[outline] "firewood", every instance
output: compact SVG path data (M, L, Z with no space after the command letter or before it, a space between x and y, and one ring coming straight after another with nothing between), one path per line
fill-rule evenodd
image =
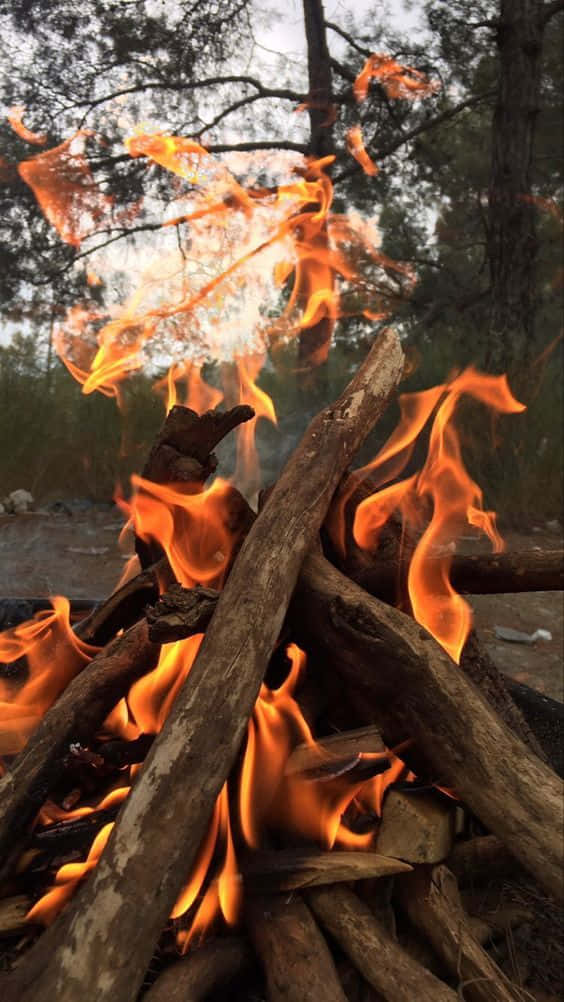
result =
M296 896L290 898L273 895L263 898L250 898L246 906L246 917L250 935L262 963L267 984L268 1002L347 1002L327 945L309 909L300 897Z
M452 974L460 980L465 999L469 1002L524 1002L525 995L512 984L473 936L470 923L461 903L455 878L445 866L440 865L430 868L420 868L398 880L396 886L399 899L411 921L429 940Z
M194 861L217 798L233 766L271 654L277 640L305 553L316 537L334 491L349 461L382 411L402 372L403 356L396 333L383 331L362 366L337 402L315 417L243 544L186 682L179 692L165 726L152 747L131 794L122 809L100 861L65 913L59 917L29 953L24 966L4 980L4 1002L36 1002L52 995L60 1002L82 1002L89 992L100 1002L128 1002L136 997L155 944ZM61 947L71 943L88 943L87 951Z
M226 412L220 411L209 411L200 416L187 407L176 405L169 412L153 446L142 472L142 478L158 483L189 484L195 492L201 490L206 480L217 469L217 460L212 450L232 429L254 417L254 410L246 405L239 405ZM148 543L136 536L135 546L142 568L148 567L162 556L162 549L154 542Z
M452 585L458 593L479 594L496 594L564 590L564 550L530 550L498 553L464 554L455 554L452 559L449 575ZM403 573L405 577L406 562L402 562L402 568L376 556L365 563L355 576L356 581L368 591L383 598L393 598Z
M0 937L16 935L21 933L29 929L25 917L31 905L31 899L26 895L19 895L1 900L0 901Z
M328 671L333 671L358 694L358 708L377 725L390 748L409 737L424 752L440 785L453 789L488 829L504 841L510 851L552 896L563 897L561 837L562 819L562 784L558 777L517 739L492 710L473 683L461 672L429 634L404 614L367 595L322 557L309 554L303 565L291 612L300 642L324 652Z
M379 878L410 871L411 867L408 863L372 852L355 852L339 851L326 852L290 849L255 853L240 865L246 889L250 894L296 890L317 885Z
M205 1002L210 992L229 987L237 976L252 968L254 959L251 948L246 940L240 937L231 937L211 940L199 948L194 949L183 959L171 965L160 975L152 987L143 996L143 1002Z
M412 795L391 789L387 794L384 801L381 824L376 843L376 851L384 855L397 857L411 863L437 863L445 859L452 848L455 824L454 805L446 805L431 795L425 794Z
M392 938L357 895L340 885L327 888L323 887L315 888L307 892L306 899L312 910L323 926L332 936L369 983L389 1002L404 1002L415 999L419 1002L456 1002L456 993L422 966L414 961Z
M213 615L219 596L217 591L199 586L193 589L182 588L179 584L175 584L169 590L154 606L147 609L146 614L149 625L149 636L153 642L167 643L183 639L191 635L205 631Z
M76 625L75 631L80 638L87 643L97 646L103 646L111 640L120 629L126 629L142 618L145 605L157 601L160 591L168 588L175 580L174 575L165 557L148 567L127 582Z
M26 832L49 792L64 773L64 759L71 743L87 743L108 714L134 681L156 665L160 648L149 640L147 623L144 619L113 641L81 672L73 679L55 703L47 712L10 768L0 780L0 880L7 875L15 857L21 849L20 836Z
M379 754L385 751L385 747L379 732L376 727L366 727L351 731L339 733L322 738L313 746L306 744L300 744L293 751L289 757L285 767L285 774L290 775L306 772L332 760L337 762L364 754ZM384 758L385 763L390 761Z
M518 861L509 851L503 842L494 835L487 835L460 842L455 845L446 862L447 866L453 873L461 884L486 882L494 878L509 876L521 870Z

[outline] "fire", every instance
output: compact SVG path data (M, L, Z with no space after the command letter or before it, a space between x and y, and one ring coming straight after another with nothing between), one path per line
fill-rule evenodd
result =
M82 642L74 633L70 624L70 604L64 597L56 597L52 599L53 610L40 612L30 621L0 634L0 660L8 664L16 664L20 658L26 658L27 676L22 683L0 679L0 755L15 755L21 750L44 714L71 680L93 657L98 649Z
M114 823L109 823L100 830L95 839L85 862L81 863L70 863L63 866L58 870L55 879L55 886L36 903L27 914L27 920L31 922L38 922L44 925L50 925L61 909L73 896L79 883L96 865L106 845Z
M201 375L201 366L190 360L171 365L165 377L154 384L154 389L166 392L166 414L177 404L183 404L199 414L215 409L224 400L222 391L208 384ZM185 385L184 399L180 401L177 387L179 383Z
M84 238L99 228L101 222L107 218L112 206L112 200L101 192L94 179L83 151L86 139L90 135L85 131L80 131L56 147L20 163L19 172L22 178L31 188L45 216L58 232L62 240L78 248Z
M228 482L217 477L206 490L200 490L200 485L180 485L176 488L158 484L133 475L131 484L137 489L130 509L132 522L136 535L146 542L156 541L163 548L178 581L187 588L199 583L212 587L220 586L229 563L234 541L229 525L229 497L231 488Z
M25 106L18 105L10 108L7 117L9 123L14 132L27 142L34 145L45 145L48 137L44 134L38 134L28 129L23 122L23 117L26 112Z
M429 95L435 92L438 88L437 82L429 81L424 73L400 64L388 55L375 53L368 57L362 70L356 79L353 90L356 99L359 103L366 99L371 79L377 79L390 98L408 100Z
M408 575L408 593L414 617L432 634L457 663L471 626L471 611L467 602L456 593L449 580L452 548L465 528L469 526L484 532L497 552L504 547L495 524L495 513L483 510L481 490L465 469L453 417L460 400L465 394L501 413L517 413L526 409L511 395L506 378L482 374L470 367L450 382L420 393L400 397L401 419L395 431L371 464L355 474L340 505L340 522L337 526L337 534L342 546L344 527L344 507L356 486L369 474L375 489L374 493L359 504L354 519L354 539L360 547L376 551L381 529L394 511L400 512L405 529L421 535L410 563ZM419 472L403 480L397 480L412 456L417 440L434 411L426 461ZM432 514L427 526L425 515L430 509Z
M374 177L378 172L378 168L371 159L366 151L360 126L352 126L347 133L347 147L352 156L359 162L366 174Z

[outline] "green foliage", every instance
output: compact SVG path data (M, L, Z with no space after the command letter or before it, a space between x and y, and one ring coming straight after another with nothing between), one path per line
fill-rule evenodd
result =
M124 422L114 402L98 393L88 396L83 395L79 386L57 360L48 372L32 338L16 335L9 347L0 347L0 496L20 487L30 490L36 499L43 501L51 498L86 496L96 500L110 501L119 482L126 486L131 472L141 468L164 414L162 401L154 396L149 379L139 376L133 378L124 392ZM122 439L122 428L127 428L127 438Z

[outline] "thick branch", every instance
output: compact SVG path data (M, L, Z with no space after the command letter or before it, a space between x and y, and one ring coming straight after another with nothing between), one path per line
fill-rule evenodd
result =
M205 1002L212 991L217 991L223 988L228 989L234 978L253 966L253 957L249 944L243 938L231 937L213 940L200 948L194 950L185 958L167 968L143 997L143 1002Z

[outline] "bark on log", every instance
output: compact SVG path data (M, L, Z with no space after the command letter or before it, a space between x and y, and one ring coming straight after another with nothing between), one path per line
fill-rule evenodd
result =
M421 867L396 882L396 893L411 922L424 934L452 974L459 979L464 998L469 1002L524 1002L525 995L511 983L474 937L469 919L462 906L455 878L446 866L440 865L433 867Z
M190 673L120 815L96 869L70 905L27 956L26 966L4 980L4 1002L31 1002L53 996L60 1002L81 1002L88 993L96 995L97 1002L128 1002L136 997L155 944L195 858L218 795L233 766L272 651L276 643L303 558L318 533L332 495L348 463L383 410L402 372L403 356L397 335L387 330L379 336L360 370L335 404L325 409L314 419L243 544Z
M372 852L349 852L343 851L321 852L289 849L285 850L256 853L240 865L247 892L253 894L298 890L311 886L377 878L408 872L412 869L408 863Z
M338 762L364 754L379 754L385 751L385 747L378 729L372 726L332 735L319 739L314 746L307 744L299 744L293 751L286 762L285 775L290 775L307 772L327 762Z
M215 610L220 592L199 586L192 589L186 589L176 583L154 606L147 609L146 614L149 625L149 635L152 642L165 643L177 641L206 630Z
M262 963L267 984L268 1002L347 1002L326 942L308 908L301 898L296 896L289 899L273 895L258 899L251 899L247 902L246 917L251 938Z
M359 705L379 728L389 748L410 737L424 751L440 784L452 788L484 824L498 836L528 871L534 875L549 894L562 898L563 886L561 833L563 804L562 784L558 777L520 742L496 715L479 692L430 636L408 617L367 595L321 557L309 555L304 563L290 612L299 634L298 641L324 651L328 670L333 670L359 694Z
M249 945L245 939L231 936L227 938L213 940L194 950L183 959L167 968L143 997L143 1002L204 1002L212 991L228 987L234 978L252 968L254 959Z
M459 842L453 849L446 861L448 867L461 884L468 884L484 882L514 874L520 870L519 864L514 856L508 850L503 842L493 834Z
M560 549L545 551L530 550L519 552L506 552L498 554L458 554L453 557L449 574L452 585L458 593L479 594L496 594L564 590L564 551ZM362 568L353 577L366 590L383 598L393 598L397 589L399 568L377 557Z
M166 559L162 559L138 574L114 592L111 596L76 625L75 632L84 642L97 646L103 646L111 640L120 629L127 629L141 618L145 606L156 601L160 592L169 588L175 580L174 575Z
M455 992L410 957L392 938L379 923L365 904L351 891L339 885L330 888L320 887L307 892L306 899L312 910L323 926L337 941L343 950L368 982L389 1002L404 1002L415 999L419 1002L456 1002L457 996Z
M70 743L86 744L108 714L134 681L156 665L160 648L149 640L147 623L143 620L116 639L94 658L87 668L75 677L46 714L9 770L0 780L0 880L4 879L21 848L20 837L28 829L51 789L66 770L64 761Z
M31 905L31 898L26 895L19 895L0 900L0 937L5 937L15 935L21 935L24 931L29 931L30 927L25 917Z

